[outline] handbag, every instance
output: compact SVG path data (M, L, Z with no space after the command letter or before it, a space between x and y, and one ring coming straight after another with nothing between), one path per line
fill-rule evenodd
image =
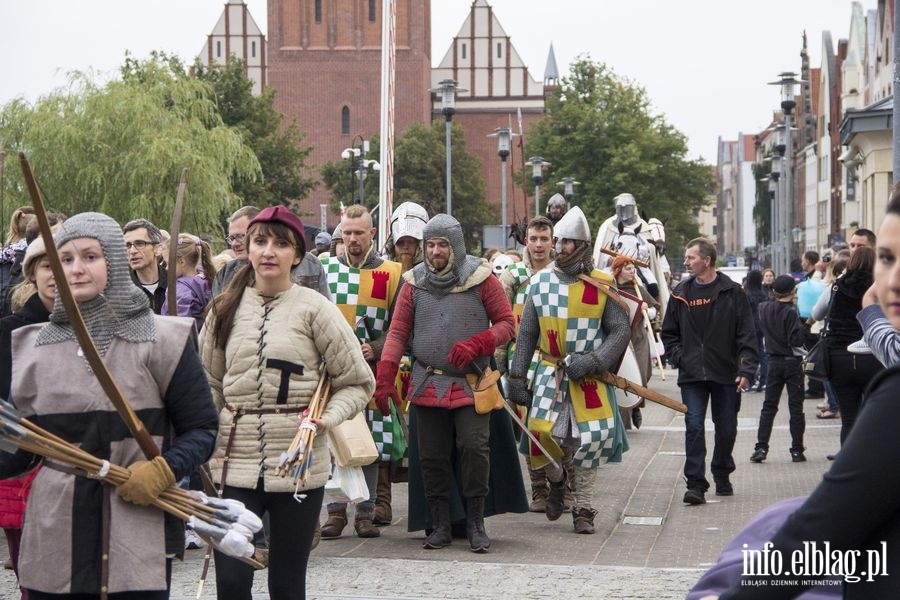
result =
M817 341L807 352L801 363L801 367L804 374L811 379L821 381L827 381L830 375L829 352L826 339L829 331L829 319L827 315L824 321L824 325ZM829 303L829 312L837 287L835 284L832 288L831 300Z
M378 452L368 425L362 412L358 412L353 418L344 421L335 427L328 429L327 433L329 445L337 465L344 467L353 467L369 465L378 458Z
M466 374L466 378L473 392L475 410L477 414L487 414L495 410L502 408L505 402L500 389L497 384L500 377L499 371L494 370L489 367L485 368L480 376L472 373Z

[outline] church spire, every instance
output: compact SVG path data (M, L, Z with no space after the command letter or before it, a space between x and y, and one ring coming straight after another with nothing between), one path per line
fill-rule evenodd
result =
M543 78L545 89L550 88L555 88L559 82L559 74L552 42L551 42L549 50L545 69Z

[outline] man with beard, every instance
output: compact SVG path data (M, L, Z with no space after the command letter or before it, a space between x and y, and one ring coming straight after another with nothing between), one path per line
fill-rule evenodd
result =
M374 248L373 239L376 232L369 211L361 205L352 205L345 210L340 226L345 252L343 256L329 258L325 264L328 286L336 304L359 340L365 358L373 368L380 358L396 297L401 285L402 265L383 259ZM369 499L357 504L354 526L357 535L362 538L380 537L380 532L373 524L377 482L380 464L390 462L392 451L391 441L384 432L390 431L393 425L391 411L381 412L370 405L367 416L381 459L363 468L369 491ZM347 523L346 503L328 503L328 519L322 529L322 538L339 537Z
M564 197L560 194L556 192L548 201L546 212L547 217L553 225L557 224L567 211L567 203Z
M500 281L511 305L517 326L521 317L527 297L529 279L536 273L549 266L553 259L553 224L548 217L539 216L534 218L528 223L526 231L526 246L523 261L508 266L500 275ZM530 454L525 446L525 454L531 482L532 498L529 510L533 512L545 512L549 487L545 470L532 468ZM515 351L515 337L510 343L499 348L495 356L497 362L503 372L507 371ZM574 501L571 488L574 484L574 478L567 478L566 504L569 509ZM528 380L532 380L539 357L536 357L529 369ZM571 453L567 455L563 460L567 472L571 475Z
M395 380L400 360L409 342L414 357L411 402L414 406L420 434L417 439L425 490L433 528L423 544L425 549L440 549L452 542L449 496L453 478L451 454L454 447L458 448L463 494L466 500L466 532L472 552L486 552L492 544L484 529L484 507L489 488L490 455L489 446L490 414L478 414L474 407L474 395L465 374L483 372L496 347L507 342L513 336L514 320L500 283L492 274L490 265L482 259L467 255L461 225L446 213L432 218L425 227L425 261L403 275L407 283L400 291L393 320L377 371L376 402L382 411L387 411L392 400L396 402Z
M553 267L542 271L531 278L519 328L515 351L510 368L510 399L520 405L530 407L528 425L551 455L559 459L569 447L574 451L575 503L572 510L575 533L594 534L594 510L591 505L598 467L603 459L617 463L628 446L613 390L596 377L614 368L625 350L631 334L628 311L620 302L610 276L595 269L591 255L591 233L581 208L573 207L554 228L556 257ZM561 466L532 451L532 466L545 469L550 485L544 513L551 522L563 513L567 474ZM541 353L531 390L527 376L537 348Z
M411 202L404 202L393 211L391 218L391 234L386 244L385 249L388 259L400 263L403 267L403 272L408 271L424 260L422 241L424 227L428 220L427 211L417 203Z

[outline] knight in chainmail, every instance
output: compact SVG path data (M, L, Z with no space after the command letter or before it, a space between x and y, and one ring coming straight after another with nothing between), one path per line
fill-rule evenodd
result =
M452 537L448 498L453 479L451 455L454 446L460 451L461 483L466 503L466 530L472 552L486 552L491 544L484 528L484 507L489 488L490 455L489 446L490 415L476 413L474 395L465 374L477 374L486 368L496 347L507 342L514 333L514 319L502 288L486 261L467 254L462 229L458 221L447 214L438 214L425 225L425 261L403 275L406 282L399 294L392 323L377 370L376 402L385 407L396 395L394 381L402 354L410 342L414 359L410 399L415 408L419 431L418 444L426 496L433 527L423 546L430 550L450 545Z
M386 241L384 249L388 259L402 264L404 273L424 261L423 236L424 228L428 220L427 211L420 205L414 202L407 201L398 206L391 215L390 230L390 235Z
M79 310L111 376L161 451L161 455L147 459L109 400L105 397L77 339L70 319L58 295L48 323L19 328L12 334L12 375L11 398L22 416L102 459L129 468L129 479L117 488L47 458L33 481L25 515L19 567L20 584L33 596L68 595L94 598L103 592L125 596L130 592L155 597L167 596L167 570L171 569L171 557L184 552L184 523L148 506L164 490L191 473L211 456L219 423L208 383L196 351L193 322L186 318L154 316L145 293L131 280L122 230L112 218L99 213L81 213L65 221L55 236L70 285L76 288ZM0 477L16 477L24 452L0 453Z
M628 310L621 304L610 276L595 269L591 255L591 236L587 221L581 209L575 206L553 227L557 254L554 266L532 277L519 327L515 350L509 373L510 400L529 407L528 428L540 437L541 444L558 462L552 463L535 449L531 450L532 467L545 469L550 485L545 511L549 520L557 520L563 512L567 475L558 463L565 449L574 449L575 504L572 510L575 533L594 533L594 510L591 503L597 475L596 470L603 460L618 462L628 446L613 390L596 377L613 368L625 350L630 338ZM532 382L526 378L536 348L541 357Z

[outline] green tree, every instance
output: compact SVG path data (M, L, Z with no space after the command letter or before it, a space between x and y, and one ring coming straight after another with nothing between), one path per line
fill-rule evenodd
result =
M252 94L252 84L245 71L243 61L233 57L228 65L215 65L208 68L197 62L191 70L197 78L211 83L217 106L224 123L240 132L244 141L256 154L262 170L262 177L254 180L235 178L233 182L234 192L243 199L245 204L264 206L305 198L315 186L317 182L302 175L311 148L303 146L303 136L295 119L283 127L283 115L274 108L275 90L267 87L259 97Z
M667 122L663 116L652 114L650 100L644 89L618 76L604 64L582 57L571 65L569 74L545 101L545 117L533 126L526 139L527 155L541 155L552 164L545 181L553 181L563 176L572 176L581 182L574 201L582 208L595 231L603 221L614 213L614 196L626 192L634 194L644 218L656 217L665 222L670 255L700 233L692 213L706 204L714 186L709 166L701 160L688 160L686 137ZM529 190L531 173L520 174ZM544 203L551 194L545 193Z
M394 207L405 201L413 201L421 204L432 215L446 211L446 196L445 175L446 171L445 128L443 121L436 121L429 125L413 124L396 140L394 162ZM483 227L486 223L495 222L499 217L485 199L484 183L480 175L480 160L466 150L462 129L455 123L451 131L453 216L461 223L469 252L477 253L480 248ZM322 166L322 179L332 196L332 208L337 207L342 200L346 205L350 197L357 198L359 193L351 189L348 161L335 161ZM378 200L378 174L371 171L365 182L366 206L374 207ZM371 143L368 158L379 157L379 143L376 137ZM359 186L354 175L354 185Z
M756 235L758 248L771 244L771 214L770 193L768 184L771 168L771 161L764 160L751 166L755 181L756 199L753 209L753 218L756 225Z
M70 214L91 210L103 212L122 222L141 216L166 227L170 221L181 168L189 168L182 229L198 233L220 231L220 215L240 205L232 190L232 181L253 181L261 175L259 163L251 148L245 144L240 133L222 122L210 84L184 75L179 60L155 53L147 62L127 58L120 79L101 85L84 73L71 73L68 86L43 97L32 105L18 98L0 108L0 148L26 151L51 208ZM29 204L19 169L13 169L8 153L4 195L6 199L2 219L6 220L14 203Z

